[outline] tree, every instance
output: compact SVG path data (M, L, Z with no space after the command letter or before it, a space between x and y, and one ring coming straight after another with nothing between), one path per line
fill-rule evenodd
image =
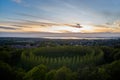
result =
M61 68L57 70L55 76L55 80L70 80L71 78L71 76L72 74L70 69L66 67L61 67Z
M84 67L86 68L81 69L79 73L80 77L78 78L81 80L108 80L110 76L109 75L104 68L88 67Z
M120 50L116 50L113 54L115 54L113 56L114 60L120 60Z
M112 77L108 80L120 80L120 60L116 61L115 61L110 64L109 64L105 66L107 73Z
M49 71L46 75L46 76L45 80L55 80L54 77L55 79L56 70L53 70Z
M24 80L25 72L22 68L17 68L19 69L14 69L14 75L16 76L14 76L16 80Z
M47 70L46 66L41 64L42 65L39 65L30 70L25 76L25 79L28 80L45 80L45 75Z
M0 62L0 79L3 80L14 80L13 73L12 69L8 64L1 61Z

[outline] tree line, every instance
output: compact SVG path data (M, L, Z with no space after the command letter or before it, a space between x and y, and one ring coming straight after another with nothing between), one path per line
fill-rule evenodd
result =
M97 46L90 46L92 47L86 46L68 46L48 47L44 47L29 49L15 49L8 46L4 46L0 47L0 76L1 80L120 80L119 74L120 76L120 49L119 47L115 47Z

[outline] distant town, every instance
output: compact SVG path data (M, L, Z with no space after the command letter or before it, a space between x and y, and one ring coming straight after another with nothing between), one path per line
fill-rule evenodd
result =
M24 48L33 48L42 47L57 46L69 45L70 46L120 46L120 38L102 39L104 38L98 39L54 39L38 38L24 38L8 37L0 37L0 46L9 46L15 48L23 49Z

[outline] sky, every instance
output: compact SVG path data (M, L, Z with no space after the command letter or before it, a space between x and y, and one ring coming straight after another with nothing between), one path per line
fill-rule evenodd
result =
M115 33L119 34L120 32L120 0L0 0L0 33L23 33L43 33L41 34L48 33L57 33L63 34L68 33L72 34L85 33Z

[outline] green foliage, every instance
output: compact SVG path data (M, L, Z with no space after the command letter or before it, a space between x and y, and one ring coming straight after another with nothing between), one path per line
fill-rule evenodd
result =
M69 80L73 77L71 77L72 73L70 69L66 67L61 67L61 68L57 70L55 76L55 80Z
M41 64L42 65L39 65L35 67L28 72L27 73L25 76L25 80L45 80L45 75L47 70L46 66Z
M24 80L24 77L26 73L22 68L17 68L19 69L14 69L14 76L15 74L14 78L18 80Z
M116 49L113 54L113 59L116 60L120 60L120 49Z
M79 46L75 47L68 46L65 46L61 47L50 47L48 48L47 46L48 51L44 49L46 48L45 47L43 48L33 49L30 51L24 51L21 56L22 61L25 65L34 66L38 65L39 64L49 65L48 69L49 68L53 68L51 69L62 67L60 66L64 66L71 67L69 68L76 70L74 69L78 69L78 67L88 65L88 66L98 64L96 63L101 63L103 60L103 55L104 55L102 51L100 50L102 49L96 48L92 49L89 47L83 47ZM39 51L40 53L39 54L37 53L36 55L36 51ZM55 52L65 52L63 53L57 53ZM41 54L41 53L42 52L44 53ZM72 52L69 51L71 50ZM48 54L47 56L45 55ZM53 50L50 50L51 49ZM71 56L72 55L74 56Z
M110 47L103 47L97 46L99 47L93 46L89 47L85 46L59 46L55 47L44 47L29 49L21 50L15 49L8 47L0 47L0 76L1 80L120 80L119 76L120 74L120 48ZM62 67L65 66L67 67Z
M45 80L55 80L55 78L56 70L50 70L46 75Z
M105 68L107 72L110 76L111 78L108 80L120 80L120 60L116 61L115 61L110 64L106 65Z
M106 47L101 47L102 51L104 52L104 56L105 62L109 62L108 63L113 61L113 56L112 55L114 51L114 48L108 47L104 46Z
M93 80L106 80L110 77L109 76L106 72L104 68L97 68L97 69L92 71L89 77L86 77ZM86 80L88 80L87 78Z
M1 61L0 62L0 78L3 80L14 80L13 74L11 66L8 65L8 64Z
M5 62L11 65L18 65L16 64L20 61L21 55L22 50L19 50L8 47L0 47L0 60Z

